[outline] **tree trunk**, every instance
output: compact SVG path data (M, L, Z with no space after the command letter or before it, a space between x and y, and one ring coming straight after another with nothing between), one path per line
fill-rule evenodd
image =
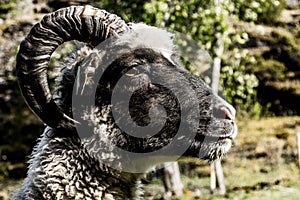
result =
M212 73L212 81L211 85L213 93L215 93L217 96L218 92L219 84L220 74L221 62L221 58L217 57L216 56L213 60L213 64L212 68L213 66Z
M226 194L226 190L224 182L224 177L220 159L218 159L211 163L211 180L210 189L212 193Z
M217 95L218 94L219 84L220 75L221 63L221 57L224 51L224 34L222 33L216 32L215 34L216 40L215 49L214 47L215 56L213 60L212 79L212 83L211 85L213 93ZM213 193L217 192L221 194L225 194L226 193L226 189L224 183L224 179L222 167L220 158L211 163L211 181L210 188L212 193ZM216 15L220 15L222 11L222 6L223 0L214 0L216 11Z
M182 196L183 185L181 181L179 168L178 163L179 162L167 162L163 164L164 168L164 176L163 180L166 193L165 194L164 198L167 199L168 199L173 196L178 197Z
M211 181L210 188L212 193L217 192L221 194L225 194L226 193L226 189L225 189L223 172L220 159L218 159L211 163ZM215 57L213 62L213 66L212 83L212 89L213 93L218 94L218 89L220 73L221 63L221 58L217 57Z
M221 194L225 194L226 193L226 189L225 189L223 172L220 159L218 159L211 163L211 181L210 188L212 193L217 192ZM211 85L213 93L218 94L218 90L220 74L221 62L221 58L216 56L213 60L212 79L212 85ZM216 51L223 52L224 47L223 49L222 42L220 41L217 43L221 46L215 48L220 48ZM221 40L220 37L219 40Z

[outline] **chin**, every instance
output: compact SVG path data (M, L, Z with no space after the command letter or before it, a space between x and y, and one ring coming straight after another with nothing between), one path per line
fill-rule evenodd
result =
M234 140L237 134L237 128L235 125L232 131L232 132L225 137L214 137L202 135L197 135L189 148L185 153L184 156L195 157L205 160L207 160L210 162L214 161L214 160L223 158L230 150L232 146Z

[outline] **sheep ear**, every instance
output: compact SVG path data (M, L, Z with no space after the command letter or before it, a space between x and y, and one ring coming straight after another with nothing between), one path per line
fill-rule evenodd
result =
M33 27L28 35L22 42L18 53L16 66L19 85L23 95L29 106L40 119L49 126L53 128L74 129L76 125L76 121L61 112L57 105L53 102L47 79L48 62L53 51L60 45L66 41L73 40L77 40L85 42L91 46L94 46L111 36L116 35L121 32L128 30L129 28L123 20L117 16L90 6L71 6L73 7L64 8L47 15L38 23Z

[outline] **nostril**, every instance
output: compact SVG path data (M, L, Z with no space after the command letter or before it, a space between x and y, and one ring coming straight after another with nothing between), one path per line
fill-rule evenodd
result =
M225 107L220 107L222 108L214 108L213 111L213 115L215 118L222 119L234 120L234 116L231 113L229 109Z
M225 119L232 120L234 120L234 117L229 110L230 109L228 109L224 107L221 108L221 109L225 114Z

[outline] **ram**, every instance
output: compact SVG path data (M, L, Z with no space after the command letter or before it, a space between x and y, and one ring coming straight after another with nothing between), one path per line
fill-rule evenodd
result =
M173 45L172 35L166 31L140 23L126 23L118 16L90 6L71 6L49 14L33 27L27 37L22 41L17 57L17 76L22 93L28 105L37 116L47 125L30 158L28 174L21 187L12 193L12 199L34 199L140 199L142 194L140 180L146 170L161 162L175 160L183 155L213 160L228 152L237 133L236 125L234 120L235 112L234 108L212 92L204 82L183 67ZM86 44L67 57L61 68L53 94L49 88L47 77L49 59L54 50L63 43L72 40L78 40Z

